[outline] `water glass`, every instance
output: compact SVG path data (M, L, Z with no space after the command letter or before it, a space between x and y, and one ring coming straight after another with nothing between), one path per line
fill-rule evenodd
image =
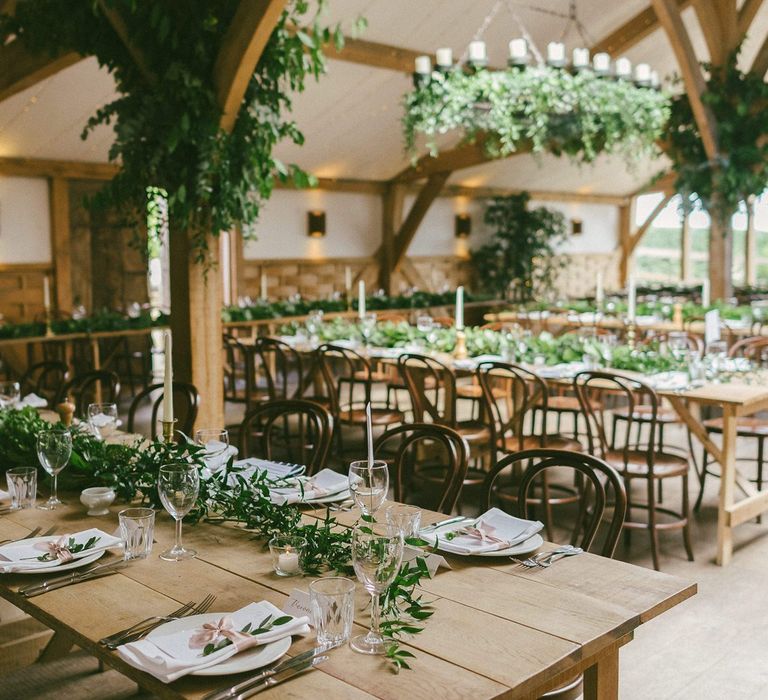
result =
M120 532L123 543L125 560L144 559L148 557L152 550L155 519L155 512L152 508L136 507L125 509L119 512L119 520Z
M274 570L277 575L286 577L300 575L302 572L302 562L304 550L307 544L306 539L301 537L285 535L277 535L268 542Z
M728 344L724 341L719 340L710 342L706 348L706 357L715 379L720 372L725 368L725 363L727 358Z
M196 444L205 448L205 453L204 460L208 469L215 471L224 466L227 460L227 455L230 445L228 430L224 429L200 429L195 431L194 438Z
M375 313L367 313L360 318L361 332L367 347L373 334L376 326L377 317Z
M18 382L14 381L4 381L0 383L0 408L6 408L14 406L18 401L20 397L20 386Z
M433 328L434 323L432 317L428 315L418 315L416 322L417 330L422 333L426 336Z
M93 433L98 439L103 440L109 437L117 430L119 423L117 405L114 403L90 403L87 409L87 417L89 425Z
M57 497L57 478L59 473L67 464L70 458L72 449L72 434L67 430L53 429L38 432L36 438L36 448L39 461L47 473L51 475L52 479L51 495L45 504L38 507L44 510L53 510L63 502Z
M307 331L312 342L316 342L320 331L322 328L324 315L322 310L316 309L309 312L307 319L305 323Z
M182 546L182 518L194 507L199 491L199 473L196 466L185 463L178 463L162 466L159 471L158 484L158 491L162 504L168 512L176 521L175 540L174 546L160 554L160 558L167 561L179 561L195 557L197 553L194 549L187 549Z
M309 587L310 603L313 625L316 631L317 643L324 646L337 646L347 642L351 635L354 613L355 583L350 579L343 577L325 577L312 582Z
M402 537L406 540L410 538L417 538L421 524L421 510L413 506L401 504L396 504L388 507L385 512L386 522L392 529L401 533Z
M403 553L403 539L400 533L391 531L385 535L367 533L362 529L358 528L353 531L351 544L353 567L358 579L370 594L372 599L371 618L371 628L369 632L352 639L350 645L354 651L367 654L385 654L387 645L380 634L380 596L390 585L398 573Z
M37 469L34 467L21 467L7 470L6 475L7 486L11 500L11 510L18 510L34 507L36 498L37 482Z
M370 466L367 459L350 463L349 476L349 489L356 504L364 515L374 515L386 500L389 486L389 471L387 463L383 461L374 461Z

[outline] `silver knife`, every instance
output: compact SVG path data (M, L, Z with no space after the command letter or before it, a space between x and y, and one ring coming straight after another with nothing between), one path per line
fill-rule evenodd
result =
M335 647L325 646L318 646L280 663L260 673L233 686L220 690L214 691L208 695L204 696L203 700L225 700L236 697L240 693L252 687L261 683L267 678L312 660Z
M456 523L463 521L468 521L472 519L465 516L459 516L455 517L435 523L426 527L422 528L421 532L429 532L441 528L446 525Z
M319 656L308 660L299 665L279 672L264 679L256 685L242 692L236 696L236 700L244 700L268 688L271 688L307 671L311 670L327 661L329 656Z
M106 565L102 565L86 572L78 573L60 577L34 585L24 587L18 591L26 597L31 597L77 583L84 581L98 578L116 573L130 564L126 561L121 561Z

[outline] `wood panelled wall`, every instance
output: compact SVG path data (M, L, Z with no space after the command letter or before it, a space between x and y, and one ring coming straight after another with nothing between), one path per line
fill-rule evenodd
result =
M44 312L43 297L43 280L45 275L52 275L52 264L17 264L15 265L0 265L0 313L5 321L13 323L31 321L42 317Z

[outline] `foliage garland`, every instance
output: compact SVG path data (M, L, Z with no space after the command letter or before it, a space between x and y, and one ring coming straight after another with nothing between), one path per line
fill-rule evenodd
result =
M723 211L716 212L726 218L738 209L739 204L751 195L758 195L764 191L768 180L768 126L765 119L765 110L768 105L768 85L760 75L740 72L737 64L740 48L731 54L723 66L703 65L708 74L707 88L701 98L713 114L717 127L719 158L713 162L708 159L686 92L682 91L672 98L669 126L665 133L662 148L671 161L676 177L675 190L683 195L684 203L692 195L696 195L711 213L713 203Z
M415 158L418 134L425 135L430 154L437 155L437 138L448 131L459 130L465 140L472 141L482 136L489 155L499 157L511 154L527 143L534 153L546 151L558 156L565 154L578 161L591 162L601 153L621 153L630 160L657 152L656 141L661 135L669 115L668 97L663 93L649 88L638 88L630 81L604 79L589 71L574 73L542 65L523 69L463 71L456 69L445 72L434 71L429 78L404 97L405 113L403 120L406 148Z
M88 1L30 0L16 4L13 15L0 15L0 33L5 41L12 36L33 52L53 54L69 51L95 57L114 76L119 97L97 111L86 123L83 139L101 125L114 125L115 140L110 150L110 160L121 163L121 170L98 198L103 203L138 212L146 209L146 188L153 185L168 192L169 218L174 228L193 232L192 246L198 261L206 260L206 235L231 229L235 223L254 223L264 202L270 195L276 180L292 179L299 188L311 184L311 178L295 165L287 166L273 156L273 147L284 138L300 145L305 139L294 122L284 116L291 110L291 93L303 90L307 77L319 77L324 69L323 44L332 41L343 46L342 32L320 25L321 0L317 15L307 18L311 8L309 0L291 0L272 33L249 84L232 133L220 128L221 112L213 79L216 62L240 0L189 0L183 3L118 0ZM105 13L117 12L131 41L133 52L118 38Z

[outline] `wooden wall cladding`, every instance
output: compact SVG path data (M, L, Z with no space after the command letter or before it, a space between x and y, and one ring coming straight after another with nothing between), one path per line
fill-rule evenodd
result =
M43 298L43 280L46 275L51 275L52 269L51 264L17 264L15 265L0 265L0 312L6 322L27 322L43 316L44 309Z

